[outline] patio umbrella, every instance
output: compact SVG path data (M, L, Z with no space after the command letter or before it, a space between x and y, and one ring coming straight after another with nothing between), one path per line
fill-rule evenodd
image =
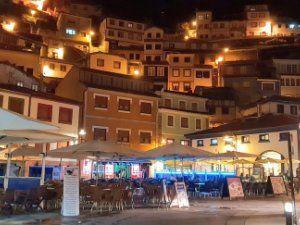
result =
M181 164L183 165L183 159L186 158L206 158L214 156L214 154L209 152L188 146L175 143L171 143L173 144L168 144L155 148L144 153L143 156L144 158L153 159L159 159L164 158L165 160L168 159L173 159L174 161L174 167L176 171L176 159L181 159ZM183 167L182 165L181 167L181 172L183 176Z
M254 164L254 162L244 159L234 159L234 160L226 162L228 164L238 165L242 165L242 171L244 175L244 165L247 164ZM236 172L237 174L237 171Z
M240 152L234 151L228 151L224 153L219 153L217 156L221 158L234 158L232 159L241 158L246 158L257 157L257 155L253 154Z
M254 164L260 164L275 163L281 163L281 160L270 158L264 158L266 159L261 159L254 162Z
M1 117L0 124L0 135L2 135L2 131L7 130L29 130L27 129L34 130L48 130L57 129L58 127L52 125L47 123L41 122L14 112L0 108L0 119Z
M100 141L96 140L98 141L89 141L67 147L57 149L49 152L48 156L57 156L60 154L67 157L70 156L74 158L88 157L89 156L96 157L115 158L131 158L140 157L141 153L135 150L130 148L123 144L119 144L115 142L105 141Z

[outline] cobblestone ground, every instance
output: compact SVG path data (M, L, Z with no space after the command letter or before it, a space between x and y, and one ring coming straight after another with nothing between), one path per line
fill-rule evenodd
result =
M258 200L239 200L233 201L225 200L193 201L192 200L190 209L178 209L174 208L169 210L153 208L154 209L143 209L125 210L121 213L107 214L91 214L87 213L78 217L72 218L60 217L59 212L51 213L40 213L28 215L21 215L10 217L11 218L0 217L0 224L10 225L11 224L22 224L31 225L35 224L52 225L68 225L79 224L92 225L96 224L103 225L170 225L237 225L285 225L285 219L283 213L283 199L260 199ZM298 212L300 212L300 201L299 204Z

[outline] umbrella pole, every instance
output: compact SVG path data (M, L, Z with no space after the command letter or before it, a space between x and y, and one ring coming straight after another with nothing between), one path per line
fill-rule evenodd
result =
M11 163L11 149L12 148L8 147L7 160L6 171L4 179L4 189L5 191L8 187L9 178Z
M46 157L46 145L44 142L43 146L42 161L42 167L41 174L40 185L44 185L45 181L45 172L46 160L45 155Z

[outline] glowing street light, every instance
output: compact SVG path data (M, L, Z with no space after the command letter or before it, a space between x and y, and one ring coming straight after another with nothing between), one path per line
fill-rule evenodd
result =
M50 69L48 65L44 65L43 68L43 76L48 77L53 77L54 73L55 72L51 69Z
M82 137L86 135L86 131L83 129L82 128L79 132L79 136L81 136Z
M226 46L223 50L224 53L227 53L229 50L228 46L227 48Z
M223 56L219 56L216 60L216 64L218 64L224 61L224 57Z
M187 41L189 38L188 34L187 36L186 34L184 37L184 41L185 39Z
M36 11L35 10L31 10L30 12L33 17L36 13Z
M15 27L16 23L12 21L8 22L3 22L2 24L2 28L7 31L9 32L13 32Z
M95 32L93 31L91 31L89 32L90 36L94 36L95 34Z
M140 76L140 73L138 69L135 69L134 71L134 75L138 76L139 74Z
M162 139L161 141L161 145L166 145L167 143L166 139Z

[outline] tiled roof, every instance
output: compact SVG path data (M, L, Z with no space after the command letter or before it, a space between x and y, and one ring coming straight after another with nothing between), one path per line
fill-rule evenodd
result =
M275 95L277 96L273 96L266 98L261 99L255 102L253 102L249 104L244 106L243 108L245 109L254 107L258 105L259 104L263 104L269 102L274 102L287 103L300 104L300 98L296 97L285 96L281 96Z
M70 104L75 105L81 105L81 103L73 100L57 96L53 94L36 91L26 88L13 85L5 84L0 84L0 89L6 90L9 91L16 92L28 95L32 97L42 98L43 99L56 101Z
M298 119L291 116L283 115L279 115L267 114L260 117L250 117L246 118L238 119L226 124L213 128L184 135L188 138L195 139L201 138L218 137L226 135L237 134L244 134L257 133L271 131L289 129L293 128L296 129L298 128Z

